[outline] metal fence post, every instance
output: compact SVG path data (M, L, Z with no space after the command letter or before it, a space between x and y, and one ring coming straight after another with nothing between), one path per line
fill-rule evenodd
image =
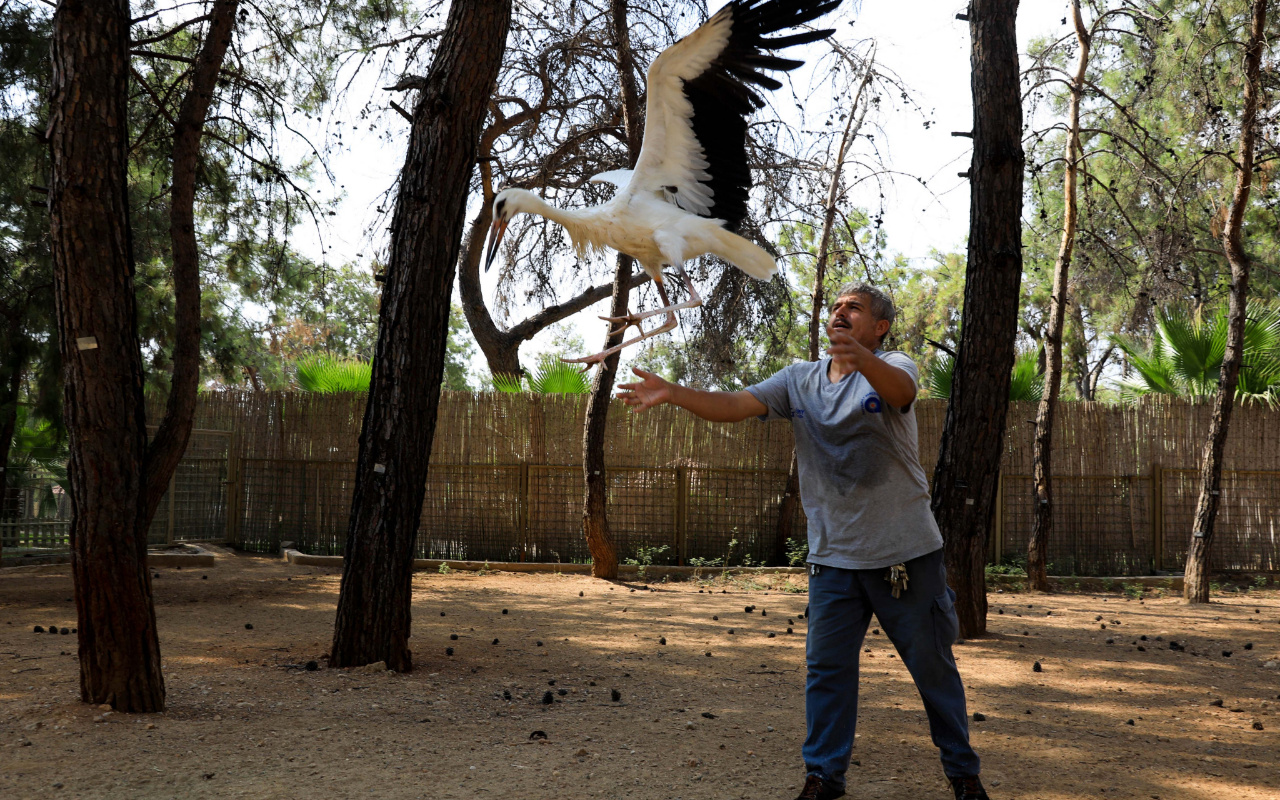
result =
M687 511L689 490L688 469L684 466L677 466L676 471L676 510L675 514L676 540L679 566L684 566L687 561Z

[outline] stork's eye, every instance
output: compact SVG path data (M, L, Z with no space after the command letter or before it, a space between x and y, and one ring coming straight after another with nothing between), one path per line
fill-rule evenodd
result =
M507 200L503 199L498 201L495 207L495 210L498 215L502 215Z

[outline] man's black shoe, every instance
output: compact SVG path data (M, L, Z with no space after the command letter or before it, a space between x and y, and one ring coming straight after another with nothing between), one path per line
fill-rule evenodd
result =
M990 800L978 776L968 776L966 777L950 777L949 779L955 795L955 800Z
M809 774L803 788L796 800L834 800L845 795L844 790L837 788L821 779L818 775Z

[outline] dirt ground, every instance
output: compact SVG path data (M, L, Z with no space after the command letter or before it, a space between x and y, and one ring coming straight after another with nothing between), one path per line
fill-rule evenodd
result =
M168 694L168 712L151 716L110 713L79 703L74 635L34 634L33 627L75 625L68 567L17 568L0 573L0 797L662 798L793 798L803 780L804 576L629 585L561 575L419 574L414 583L414 672L402 675L324 668L339 584L336 571L288 565L277 559L222 553L214 569L160 569L154 582ZM1280 592L1221 593L1209 607L1188 607L1175 598L1128 599L1118 594L991 594L990 635L955 647L968 692L972 736L992 798L1231 798L1276 800L1280 790ZM850 798L950 798L917 693L884 635L871 634L864 654L859 733L848 780Z

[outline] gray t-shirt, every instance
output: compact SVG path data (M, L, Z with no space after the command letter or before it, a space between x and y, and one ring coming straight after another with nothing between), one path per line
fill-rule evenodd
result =
M794 432L803 507L808 517L809 563L851 569L874 569L894 565L939 549L944 544L931 510L927 478L918 458L917 425L913 407L895 408L884 402L861 373L849 374L836 384L828 378L829 357L816 362L801 362L786 367L765 380L746 389L770 410L761 419L790 419ZM877 351L876 355L890 365L903 369L918 383L918 369L910 357L899 351Z

